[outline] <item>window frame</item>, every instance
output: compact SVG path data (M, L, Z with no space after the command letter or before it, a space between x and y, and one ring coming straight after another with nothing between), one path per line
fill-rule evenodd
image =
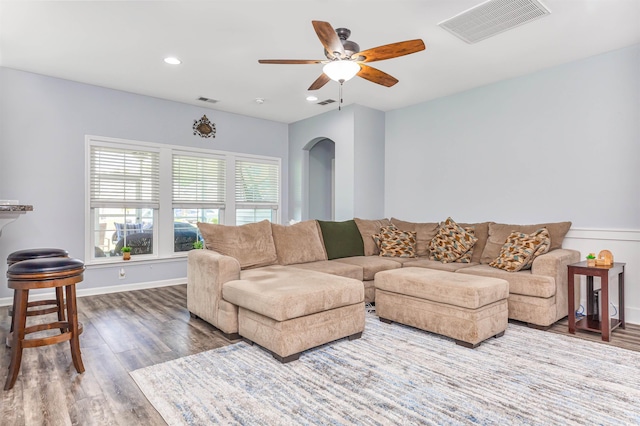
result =
M173 155L216 158L221 159L225 162L225 202L223 207L198 207L202 208L220 208L219 223L226 225L236 225L235 168L237 161L246 161L272 164L277 166L278 184L278 194L277 207L273 216L273 223L281 223L282 201L282 158L238 153L200 148L123 139L90 135L85 135L85 264L108 264L125 262L119 257L96 258L95 254L97 226L95 210L91 205L91 146L98 145L127 149L156 150L160 153L160 199L158 208L154 209L153 244L153 254L135 255L128 262L182 258L187 256L188 251L176 252L174 246Z

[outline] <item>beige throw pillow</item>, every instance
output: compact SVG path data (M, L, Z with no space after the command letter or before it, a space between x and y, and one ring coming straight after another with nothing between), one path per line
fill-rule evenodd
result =
M454 261L457 263L471 263L472 261L474 251L475 247L477 244L477 242L459 258ZM463 227L463 228L468 234L474 236L475 238L475 231L474 227Z
M277 259L276 251L272 235L271 224L267 219L263 221L239 226L228 226L216 224L211 224L198 222L198 227L205 242L205 247L218 253L236 258L239 262L242 269L264 266L274 264Z
M550 236L550 251L561 248L563 240L571 226L571 222L559 222L555 223L549 223L529 225L515 225L495 223L490 223L488 239L481 257L481 263L486 264L490 263L499 256L502 247L505 243L506 239L510 236L512 232L518 232L526 234L530 234L542 228L546 228Z
M276 224L271 224L274 243L276 251L278 264L283 265L297 264L323 260L327 260L327 256L325 251L317 221L313 220L310 220L287 226Z
M431 240L429 258L444 263L449 263L454 262L459 259L472 248L478 239L459 225L449 217L446 221L442 222L435 237Z
M373 235L373 239L380 250L379 256L384 257L389 257L412 258L416 257L416 253L415 249L416 245L416 233L409 231L402 231L398 229L393 225L382 227L379 233Z
M488 238L489 222L475 223L462 223L458 222L458 225L465 229L468 228L473 228L474 232L474 236L479 239L474 245L471 260L471 262L480 263L481 257L486 244Z
M529 235L518 232L512 232L501 249L499 256L488 265L510 272L514 272L531 268L531 266L536 257L547 252L550 247L550 237L547 228L542 228Z

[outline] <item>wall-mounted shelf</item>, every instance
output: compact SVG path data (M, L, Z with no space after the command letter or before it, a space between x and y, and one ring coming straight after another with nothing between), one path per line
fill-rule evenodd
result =
M0 204L0 236L2 235L2 231L5 226L10 223L18 219L21 215L34 210L32 205L10 204Z

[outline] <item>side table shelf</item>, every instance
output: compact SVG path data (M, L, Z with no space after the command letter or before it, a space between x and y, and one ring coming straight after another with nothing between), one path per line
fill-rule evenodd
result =
M617 328L625 329L624 308L624 271L625 263L614 262L613 266L603 267L587 266L587 261L568 265L568 277L569 331L572 335L578 329L602 333L602 341L610 341L611 332ZM587 301L586 316L576 322L575 311L575 279L581 275L586 276L587 284ZM618 307L619 319L610 318L609 311L609 276L615 277L617 275L618 281ZM594 277L599 277L601 282L599 302L599 319L598 312L594 312L593 307L595 303L594 292Z

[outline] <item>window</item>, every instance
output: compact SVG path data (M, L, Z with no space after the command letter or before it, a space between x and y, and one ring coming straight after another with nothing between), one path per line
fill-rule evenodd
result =
M185 255L201 237L197 227L198 222L238 225L265 220L279 222L280 200L280 159L179 146L114 139L87 135L87 238L85 258L97 263L119 261L121 257L121 248L126 245L131 247L132 258L168 258Z
M274 162L260 162L253 160L237 160L235 164L235 194L236 224L240 225L260 221L266 219L273 222L277 222L277 213L279 205L279 164Z
M159 207L159 155L158 151L131 149L92 144L90 151L90 195L91 223L93 234L94 257L112 257L121 255L120 250L125 245L132 247L132 254L152 254L154 250L153 242L154 228Z
M201 239L197 227L197 222L220 223L221 219L221 213L225 207L226 171L224 159L220 158L204 156L197 157L192 155L174 154L172 164L173 200L174 235L174 252L191 251L195 242Z

